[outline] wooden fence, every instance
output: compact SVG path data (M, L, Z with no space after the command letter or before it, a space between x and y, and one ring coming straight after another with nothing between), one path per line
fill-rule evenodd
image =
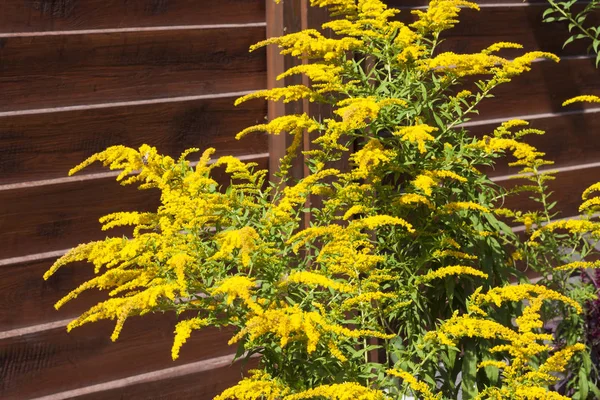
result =
M322 12L307 9L307 0L286 0L278 7L269 0L85 0L5 0L0 3L0 247L0 399L208 399L240 379L239 365L229 366L233 349L226 346L229 332L208 328L193 335L177 363L169 360L174 318L160 315L129 320L118 342L110 343L111 322L95 324L66 333L64 325L98 298L92 292L56 313L51 304L90 275L89 268L79 265L66 268L46 283L40 277L56 257L75 244L103 237L97 217L117 210L148 209L157 203L144 192L114 184L114 176L94 167L76 177L66 178L68 169L86 157L113 144L137 146L145 142L157 146L161 152L176 155L187 147L217 147L217 154L234 154L267 165L275 166L288 140L285 136L270 138L255 134L236 142L232 136L244 127L265 120L267 104L256 100L235 108L231 105L237 95L275 84L274 76L293 62L270 51L247 52L249 45L265 37L316 25L323 20ZM544 2L523 3L513 0L482 1L480 12L464 10L461 24L448 36L443 49L461 52L476 51L496 41L522 42L527 50L553 51L564 59L558 64L548 61L534 62L533 71L498 89L495 97L483 103L480 117L468 124L477 135L492 131L503 119L518 118L530 119L533 127L548 130L547 136L533 138L560 170L553 187L566 217L576 215L581 191L590 183L600 179L600 140L597 135L600 124L600 108L561 108L562 101L577 94L600 94L600 76L581 44L561 49L567 31L563 25L541 24ZM289 111L327 112L305 102L288 106L274 105L268 110L271 117ZM408 8L423 6L424 1L389 0L389 4L403 9L402 15L409 16ZM493 172L499 182L508 182L506 166ZM293 171L298 175L305 173L301 163Z

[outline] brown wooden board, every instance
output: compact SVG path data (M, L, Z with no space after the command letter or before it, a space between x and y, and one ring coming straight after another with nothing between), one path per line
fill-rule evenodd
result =
M591 43L587 40L579 40L572 43L563 49L563 44L569 36L567 23L543 23L543 13L548 7L547 2L525 5L516 1L502 6L487 7L483 6L479 11L468 9L463 9L458 18L460 22L450 29L443 32L441 36L443 40L436 52L452 51L458 53L474 53L486 48L495 42L513 42L523 45L523 50L502 50L500 55L511 58L519 55L526 51L533 51L538 50L552 52L560 56L577 55L587 54L587 48ZM411 23L417 18L408 10L402 10L398 17L402 22ZM597 15L593 14L588 17L587 23L591 26L598 26L599 19Z
M167 26L178 25L230 24L263 22L265 18L264 0L232 0L210 1L186 0L87 0L83 1L71 0L3 0L0 16L0 32L29 32L117 28Z
M139 190L133 186L122 187L111 178L101 178L82 181L71 181L59 184L32 186L0 191L0 259L24 256L30 254L66 249L83 242L107 237L107 233L100 230L98 218L109 213L120 211L152 211L158 204L158 190ZM267 169L267 158L256 159L261 168ZM222 175L217 181L227 183Z
M37 261L0 266L0 321L0 332L36 325L49 323L75 317L106 297L101 293L94 290L87 291L75 300L67 303L58 311L52 306L60 299L72 290L93 276L93 264L75 263L62 268L47 281L43 280L42 276L55 259L46 259Z
M191 96L262 89L266 87L266 65L264 49L250 53L247 48L265 37L265 27L252 27L243 29L199 29L120 33L7 38L2 40L0 48L0 86L2 93L0 100L0 111L5 111L141 100L185 96Z
M545 135L530 135L524 138L525 142L535 146L538 150L546 153L544 158L550 160L563 167L596 162L600 159L600 112L578 112L566 112L545 116L541 118L531 118L529 127L546 131ZM494 122L487 124L467 127L474 136L492 135L495 128L499 126L501 122ZM499 160L493 170L488 170L488 174L493 176L514 173L517 169L508 167L507 162L515 161L510 157L503 161Z
M78 400L112 400L116 399L139 400L211 400L225 389L233 386L242 379L243 370L248 370L256 367L259 359L252 359L242 368L241 362L217 368L165 380L159 380L91 394L74 397Z
M579 214L578 209L582 202L581 195L586 188L600 180L600 167L596 166L597 167L570 170L558 173L554 181L549 182L549 187L552 192L551 201L557 201L557 207L552 211L561 211L557 218L565 218L575 216ZM526 211L529 210L541 210L540 204L529 200L529 194L522 193L517 196L511 196L507 198L504 207ZM523 184L527 181L517 180L507 180L500 183L505 187L512 187L517 184Z
M134 318L126 322L120 338L114 343L109 339L115 322L105 321L86 325L67 333L64 327L4 339L0 341L0 398L19 400L36 397L153 371L204 359L221 356L235 352L235 346L228 346L227 342L231 336L231 330L222 330L215 328L206 328L194 333L182 349L180 358L175 363L171 359L171 348L173 341L176 318L170 314L157 314Z
M135 147L145 143L156 147L161 154L177 156L186 148L197 147L203 149L214 146L217 150L216 156L232 154L237 156L258 153L266 153L268 149L266 134L254 133L241 140L235 140L235 134L251 125L264 122L266 114L266 102L252 101L233 107L234 98L229 98L199 100L62 112L0 117L0 184L65 177L70 169L91 155L113 145L124 145ZM94 165L88 171L98 170ZM199 156L193 155L189 159L194 159Z
M538 50L552 52L560 56L577 55L587 54L587 47L591 44L586 40L578 40L563 48L563 44L569 36L568 27L565 23L543 23L542 13L548 8L547 2L530 6L484 7L479 11L463 10L459 16L460 23L450 30L446 31L442 36L445 40L437 51L452 51L458 53L474 53L486 48L496 42L513 42L523 45L523 50L503 50L500 55L511 58L519 55L526 51L534 51ZM591 15L587 22L595 27L599 22L595 15Z
M566 108L561 105L565 100L579 95L600 93L600 72L595 68L593 58L581 57L563 59L560 63L545 60L533 63L532 70L512 80L512 82L501 85L492 92L495 97L483 101L479 107L480 114L476 119L504 118L509 119L513 116L520 116L541 113L555 113L593 107L598 105L583 106L575 105Z

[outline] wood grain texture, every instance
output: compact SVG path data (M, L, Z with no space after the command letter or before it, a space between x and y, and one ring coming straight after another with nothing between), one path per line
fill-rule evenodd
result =
M557 206L553 211L561 212L556 218L565 218L575 216L579 214L578 209L582 202L581 195L586 188L600 180L600 166L590 168L569 170L556 174L556 180L549 182L549 190L553 192L550 201L557 201ZM504 207L526 211L531 210L541 210L539 203L531 201L528 194L521 194L517 196L511 196L507 198ZM507 180L500 183L505 187L512 187L519 183L523 183L526 181Z
M137 147L145 143L156 147L160 153L175 156L190 147L206 148L213 147L217 148L216 156L229 154L242 155L268 152L266 134L252 134L239 141L234 138L235 134L251 125L264 122L266 114L266 103L259 101L246 102L237 107L233 106L234 98L217 99L186 101L161 104L140 105L33 115L21 115L0 117L0 184L65 177L69 169L93 154L113 145L122 145ZM100 166L94 166L87 171L98 170Z
M157 208L159 195L158 190L139 190L133 186L122 187L111 178L103 178L84 181L74 181L61 184L35 186L9 190L0 190L0 203L3 208L0 218L0 259L23 256L29 254L65 249L81 243L106 237L107 233L100 230L98 218L111 212L124 211L150 211ZM261 158L256 160L261 168L267 168L267 158ZM217 171L215 177L219 182L227 183L226 178ZM125 232L117 230L110 235L121 235Z
M83 326L67 333L64 327L6 339L0 341L0 359L4 360L0 366L0 398L19 400L36 397L157 370L213 357L234 353L236 348L226 345L232 331L207 328L193 333L181 353L181 358L174 363L171 359L170 349L172 345L174 325L178 322L173 315L148 315L143 318L133 318L125 324L121 337L114 344L109 338L115 322L105 321Z
M265 19L264 0L235 0L205 1L200 8L197 0L3 0L2 5L2 13L0 13L0 32L35 32L69 30L117 28L124 27L151 27L155 26L248 23L261 22Z
M546 131L545 135L530 135L524 138L525 142L535 146L538 150L546 153L545 158L563 167L597 162L600 158L600 141L597 136L600 131L600 112L585 112L581 110L576 112L565 112L553 115L531 118L529 127ZM495 128L499 126L501 122L492 123L467 127L474 136L492 135ZM508 167L507 162L515 161L511 158L503 161L499 160L494 169L488 170L488 174L492 176L514 173L516 169Z
M122 388L104 391L87 395L75 397L79 400L113 400L117 399L124 400L211 400L227 388L233 386L241 380L245 371L257 367L258 359L252 359L244 367L240 362L210 370L168 379L133 385Z
M479 107L480 115L473 120L479 119L502 118L510 119L512 116L542 113L558 113L567 110L561 105L565 100L580 95L600 92L600 75L594 64L594 59L585 57L581 58L563 58L560 63L545 60L533 63L531 71L515 78L511 82L502 85L492 92L495 97L483 101ZM594 107L593 106L571 106L567 109L571 110Z
M45 36L29 38L2 38L0 49L0 87L4 93L0 100L0 111L31 109L196 95L202 95L260 89L266 88L266 66L264 49L249 53L249 46L265 38L265 30L262 26L243 29L195 29L175 31L136 32L101 34Z
M55 259L46 259L32 262L0 266L0 311L0 332L41 324L45 324L78 316L78 315L106 297L102 293L92 290L83 294L75 301L69 302L58 311L54 309L53 305L66 294L93 276L93 265L82 263L76 263L62 268L47 281L43 280L42 276Z

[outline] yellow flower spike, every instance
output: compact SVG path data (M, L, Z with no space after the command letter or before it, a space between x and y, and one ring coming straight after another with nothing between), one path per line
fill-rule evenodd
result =
M403 205L422 204L426 205L429 209L434 209L435 207L431 201L424 196L414 193L410 193L402 195L398 198L397 203Z
M421 394L420 398L424 400L435 400L441 398L441 394L435 395L432 393L429 387L426 383L419 381L412 375L406 371L393 369L389 369L385 372L389 375L394 376L400 378L415 392Z
M553 232L557 230L566 230L573 234L582 233L590 233L596 237L600 236L600 224L587 220L578 220L571 219L565 220L554 221L549 223L533 232L529 240L532 242L539 238L544 232Z
M175 335L174 341L171 352L173 361L174 360L178 359L181 347L186 343L188 338L190 337L193 330L197 330L209 324L209 321L206 319L196 318L192 318L187 320L181 321L177 323L174 331Z
M324 398L330 400L392 400L384 392L366 387L354 382L346 382L340 384L322 385L315 388L308 389L302 392L285 396L282 400L298 400L320 398Z
M446 249L447 250L437 250L432 253L432 257L435 258L439 258L452 257L461 259L472 260L477 260L478 258L477 256L454 250L450 250Z
M281 100L285 103L306 99L312 102L320 98L319 94L304 85L291 85L281 88L275 88L257 91L238 98L234 103L236 106L249 100L261 98L267 100L276 102Z
M348 51L359 49L365 45L361 40L349 37L344 37L340 39L333 39L325 37L318 31L314 29L306 29L301 31L278 37L269 38L250 47L250 51L272 44L278 45L281 49L280 54L285 55L289 55L300 58L319 59L323 59L329 61L342 57Z
M596 260L598 261L577 261L566 264L555 268L555 270L562 271L566 271L570 270L579 269L594 268L592 269L600 268L600 260Z
M407 141L411 143L416 143L419 151L422 154L426 152L425 142L430 141L434 141L435 137L430 134L438 130L438 128L433 127L423 124L413 126L400 128L400 129L392 133L396 136L400 136L403 141Z
M564 371L568 363L572 357L576 352L580 352L585 350L586 346L581 343L577 343L577 344L566 347L556 352L551 356L540 366L539 371L542 373L546 373L555 372L560 373Z
M479 211L484 213L488 213L491 211L486 207L485 207L473 202L468 201L466 202L455 202L447 203L444 207L445 211L452 212L463 210Z
M402 226L407 229L408 232L415 232L415 231L411 224L401 218L384 215L377 215L351 221L349 228L356 229L368 229L372 230L382 226L391 225L397 225Z
M311 286L320 286L338 291L344 293L351 293L356 290L350 285L337 282L332 279L318 273L307 271L298 271L290 274L285 281L281 282L282 286L289 285L290 283L303 284Z
M263 310L252 298L252 290L256 288L256 284L255 280L245 276L232 276L224 280L217 286L211 290L212 296L222 294L227 296L226 304L231 305L235 299L240 298L255 314L262 314Z
M212 400L280 400L286 396L290 391L277 380L273 378L265 372L254 370L250 378L245 378L232 387L225 390Z
M475 75L491 75L495 74L498 67L510 62L502 57L484 53L468 54L458 54L451 52L446 52L440 54L433 58L423 62L421 69L434 71L438 73L443 73L460 77Z
M462 0L433 0L429 2L429 6L426 11L414 10L411 12L418 17L417 21L410 25L422 34L436 34L453 27L458 22L457 17L462 7L479 10L479 6L473 2Z
M411 183L412 183L414 187L420 190L427 196L431 196L433 192L432 188L438 184L434 179L429 176L425 174L421 174L416 177Z
M586 188L582 194L582 200L584 200L588 199L591 193L600 191L600 182L598 182Z
M226 231L218 235L216 239L219 246L219 251L209 258L209 260L231 260L234 258L233 251L238 249L242 266L247 267L250 265L251 260L251 256L257 247L257 243L260 242L260 237L254 228L247 226L240 229L227 231Z
M471 299L475 305L481 305L485 303L494 304L499 307L506 301L515 302L534 299L537 297L543 300L551 300L560 301L574 308L579 313L583 312L581 306L576 302L570 298L546 287L541 285L527 284L521 284L517 285L512 285L490 289L486 294L478 294Z
M452 266L442 267L434 271L432 271L418 278L418 281L422 283L426 283L435 279L440 279L445 277L452 276L468 275L475 276L487 279L488 275L472 267L456 265L457 266Z
M563 102L562 106L566 106L572 104L581 102L600 103L600 97L591 95L580 95L582 96L577 96L567 100Z
M278 117L266 124L261 124L250 127L243 130L236 135L236 139L240 139L246 136L247 134L255 132L265 132L272 135L279 135L284 132L291 133L298 131L303 131L305 130L310 133L316 130L320 127L320 124L306 114L301 114L297 115L289 115Z
M520 44L511 42L498 42L493 44L486 49L481 52L487 54L497 52L503 49L521 49L524 47Z
M376 175L375 170L380 166L384 166L392 160L395 155L395 152L391 150L385 150L380 141L376 139L371 139L363 148L350 155L350 160L356 164L356 167L353 171L353 175L358 179L366 179L372 175Z

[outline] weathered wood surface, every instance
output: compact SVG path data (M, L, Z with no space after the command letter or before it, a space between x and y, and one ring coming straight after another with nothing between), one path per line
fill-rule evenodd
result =
M107 236L107 232L101 231L98 220L101 216L118 211L153 211L158 205L159 194L157 189L138 190L136 186L121 186L111 177L80 181L76 178L68 182L54 185L50 184L30 186L8 190L0 190L0 202L3 214L0 223L0 243L2 243L2 258L22 257L34 253L41 253L69 248L83 242L101 239ZM268 159L264 157L255 160L261 167L266 169ZM229 182L225 175L216 175L217 180L224 184ZM109 235L121 235L124 231L116 230Z
M191 362L221 356L235 352L235 347L226 345L232 331L207 328L193 333L181 353L181 358L174 362L171 358L170 349L172 345L174 326L177 321L174 316L157 314L132 319L126 323L119 339L114 343L109 339L115 322L105 321L81 327L67 333L65 328L61 327L18 336L13 336L0 340L0 358L3 362L0 366L0 398L6 399L22 400L78 388L180 365Z
M224 0L216 1L180 0L90 0L79 1L75 0L3 0L2 5L2 13L0 13L0 33L101 29L111 29L141 27L152 27L186 25L264 23L264 2L253 0Z
M0 328L0 332L4 332L36 325L50 323L76 317L96 303L106 298L105 294L94 290L90 290L83 294L75 301L69 302L58 311L52 306L60 299L83 282L93 277L93 265L84 263L75 263L62 268L46 282L41 278L44 273L52 264L55 258L46 258L44 259L0 266Z
M217 151L215 156L230 154L242 155L268 153L266 134L254 133L239 141L234 138L235 134L248 126L265 121L267 103L259 101L244 103L237 107L233 106L234 96L225 98L169 102L158 104L147 104L28 115L0 116L0 185L26 181L66 177L68 170L93 154L113 145L127 144L133 148L145 143L156 147L160 153L176 156L186 149L192 147L203 149L213 146ZM90 167L84 173L101 170L99 164Z
M251 359L244 367L241 362L195 373L162 380L152 381L128 386L121 388L76 397L77 400L111 400L115 399L132 400L210 400L227 388L231 387L241 380L243 372L256 367L259 359Z
M0 99L0 111L7 111L154 99L183 96L192 96L263 89L266 84L265 50L248 51L249 46L265 37L264 27L252 27L243 29L194 29L186 30L91 34L6 38L0 47L0 85L2 92Z
M552 193L550 202L556 201L557 205L552 211L561 213L556 218L562 218L573 217L579 215L578 209L582 202L581 195L586 188L594 183L600 181L600 165L580 166L580 168L567 168L566 170L560 171L555 175L555 180L548 182L549 189ZM536 210L541 211L540 204L529 199L530 194L523 193L516 196L511 196L507 197L504 207L526 211L531 210ZM513 187L518 184L526 184L528 181L508 179L498 183L505 187Z
M546 153L545 158L554 161L557 166L566 167L597 162L600 158L600 141L598 137L600 130L600 109L567 111L571 106L559 113L551 114L535 114L533 118L523 117L530 122L529 128L541 129L547 133L543 135L530 135L525 138L526 142L531 144L541 151ZM489 121L474 125L468 124L466 128L475 136L492 135L494 129L500 125L503 120ZM505 160L499 160L494 169L487 172L492 176L513 174L516 169L508 167L507 162L514 161L510 156ZM517 114L512 117L519 117Z

